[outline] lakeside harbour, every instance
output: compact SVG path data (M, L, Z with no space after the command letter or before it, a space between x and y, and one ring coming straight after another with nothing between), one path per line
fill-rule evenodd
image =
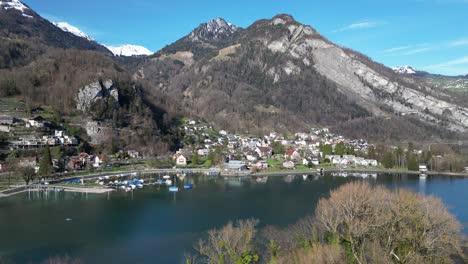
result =
M216 168L206 169L189 168L183 169L149 169L132 172L125 171L109 173L96 173L88 175L66 177L62 179L50 181L51 185L47 181L47 186L39 183L29 186L24 185L2 191L0 191L0 198L7 197L30 191L41 191L50 189L54 192L56 188L61 191L81 193L104 194L118 190L115 185L111 186L106 185L86 186L77 183L96 181L96 184L105 179L109 180L111 178L117 179L121 177L131 179L137 176L151 179L160 177L163 175L196 175L196 174L226 177L250 177L254 178L261 177L269 177L295 175L306 175L311 174L322 175L325 173L331 173L335 175L343 177L360 175L373 175L386 173L389 174L398 174L421 175L421 172L395 169L374 168L354 168L328 167L326 168L321 168L305 170L286 170L270 172L258 172L254 173L238 172L228 172ZM437 175L449 177L468 177L468 173L435 172L433 171L423 172L423 177ZM161 182L154 182L151 184L164 184ZM72 186L67 184L72 182L76 183Z

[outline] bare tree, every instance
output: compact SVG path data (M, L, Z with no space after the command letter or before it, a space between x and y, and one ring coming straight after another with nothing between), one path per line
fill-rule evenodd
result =
M18 170L18 174L22 177L26 184L27 186L29 183L29 182L33 181L36 175L35 170L33 167L28 166L24 166L22 167L18 167L17 172Z
M380 248L385 257L389 256L398 263L413 263L420 260L431 263L439 263L449 260L452 254L461 254L460 247L461 235L461 225L447 210L443 203L439 199L403 190L392 192L382 187L371 187L368 183L356 182L343 186L337 190L331 192L330 198L320 200L315 214L319 227L325 231L337 235L344 244L348 245L354 260L359 263L365 263L369 256L369 248Z
M253 244L256 231L255 227L258 223L258 220L239 220L235 226L231 221L225 226L220 229L215 229L208 231L208 240L200 240L198 245L196 248L200 255L206 258L207 263L254 263L258 261L258 257L253 251Z

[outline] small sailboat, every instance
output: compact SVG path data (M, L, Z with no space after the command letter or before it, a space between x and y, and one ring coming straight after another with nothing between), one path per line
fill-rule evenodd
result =
M188 184L184 184L184 189L192 189L193 188L193 184L187 183Z
M164 174L163 179L167 179L165 180L172 178L168 175L165 175Z
M171 186L172 184L172 180L168 179L165 181L165 183L166 185Z

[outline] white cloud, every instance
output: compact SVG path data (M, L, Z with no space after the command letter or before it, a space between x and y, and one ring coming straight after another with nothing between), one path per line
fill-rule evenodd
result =
M449 45L451 47L468 46L468 38L464 39L462 39L450 42Z
M377 27L379 23L370 21L363 21L365 22L360 22L351 24L341 28L333 31L334 32L339 32L351 30L356 30L361 29L372 28Z
M381 52L385 56L406 56L425 52L433 50L437 47L436 46L426 43L422 43L424 44L418 44L412 45L402 46L391 48L386 49Z
M422 47L424 48L419 48L408 50L401 54L402 55L408 56L406 55L412 55L425 52L430 51L434 49L433 47Z
M396 47L387 49L382 51L382 53L392 53L400 51L406 50L415 46L399 46L401 47Z
M427 66L424 68L433 69L437 69L449 67L453 66L460 65L468 64L468 56L466 56L457 59L442 63L433 65Z

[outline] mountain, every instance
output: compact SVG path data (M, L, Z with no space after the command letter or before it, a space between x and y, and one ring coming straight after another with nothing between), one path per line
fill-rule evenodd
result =
M416 72L416 71L413 67L409 66L400 66L392 68L396 73L403 74L415 74Z
M52 23L64 31L67 32L71 33L79 37L81 37L86 39L90 41L92 41L92 38L88 35L76 27L66 22L59 22L55 23Z
M401 75L359 53L339 46L326 39L310 26L301 24L288 15L279 15L269 19L259 20L249 27L215 37L201 33L208 29L211 22L203 24L186 36L158 52L155 60L146 61L136 69L135 78L147 84L148 94L172 112L206 119L217 127L242 132L292 131L307 130L310 126L321 125L330 126L351 136L398 139L437 137L465 131L468 127L468 110L464 101L442 90L437 89L410 75Z
M28 7L18 0L1 0L0 3L0 7L1 7L5 10L10 10L10 9L19 11L24 15L27 17L30 10Z
M217 49L225 47L236 38L236 37L243 29L228 22L221 18L217 18L201 24L187 35L180 39L174 43L163 48L158 54L175 54L182 51L188 51L192 52L195 58L198 59L209 53L216 52Z
M142 46L133 45L125 44L127 45L117 46L105 46L116 56L140 56L144 55L146 56L151 55L154 53Z

